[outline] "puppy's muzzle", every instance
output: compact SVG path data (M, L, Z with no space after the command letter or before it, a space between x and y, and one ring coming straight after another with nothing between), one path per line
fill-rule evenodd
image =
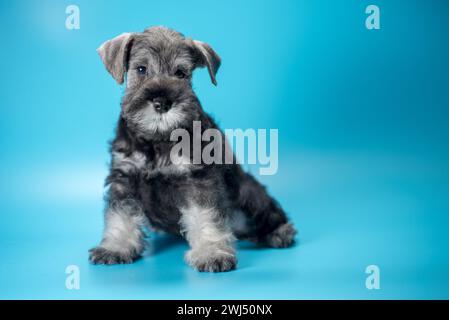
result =
M150 99L153 104L155 110L160 113L164 113L168 111L169 111L172 106L172 101L168 98L160 96L158 97L157 97Z
M178 79L162 78L156 78L147 81L144 85L143 99L151 103L155 111L159 113L164 113L169 111L174 105L178 101L179 101L188 89L185 82Z

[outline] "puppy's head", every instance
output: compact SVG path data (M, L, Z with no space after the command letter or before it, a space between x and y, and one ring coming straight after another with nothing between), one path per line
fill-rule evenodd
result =
M129 127L133 128L140 135L164 134L170 132L174 129L187 126L197 119L201 111L201 107L192 89L191 79L193 70L198 67L207 67L212 83L216 85L215 77L220 65L220 58L210 46L202 42L186 38L181 34L173 30L162 27L152 27L140 33L125 33L104 43L98 50L100 56L108 71L119 85L126 81L126 89L122 104L122 115Z

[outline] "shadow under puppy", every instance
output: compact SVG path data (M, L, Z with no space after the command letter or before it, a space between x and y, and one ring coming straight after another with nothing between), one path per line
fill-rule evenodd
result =
M198 67L207 67L212 82L216 84L215 76L220 64L220 58L208 44L187 38L175 31L164 27L152 27L140 33L125 33L104 43L98 50L107 70L119 84L124 83L126 73L126 89L121 105L121 113L111 147L112 160L109 175L106 180L108 187L104 234L100 245L90 250L90 261L96 264L130 263L140 256L144 249L144 228L148 226L171 233L180 234L185 237L191 248L186 254L186 262L199 271L219 272L235 269L237 261L233 244L236 238L248 239L272 247L287 247L292 245L296 231L279 205L251 175L243 171L231 151L232 164L193 164L192 157L181 163L172 161L170 151L178 141L170 141L172 130L183 128L193 135L193 121L200 121L202 133L208 129L219 129L212 118L204 112L198 99L193 91L191 80L193 70ZM224 136L221 131L223 156L229 156Z

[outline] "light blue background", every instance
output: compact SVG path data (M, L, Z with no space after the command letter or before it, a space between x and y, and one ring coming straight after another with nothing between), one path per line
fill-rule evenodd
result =
M60 299L99 298L238 298L322 298L326 299L355 298L449 298L449 124L449 18L448 1L363 0L329 1L175 1L171 0L113 1L1 1L0 5L0 68L1 72L0 117L0 298L56 298ZM299 245L286 250L258 249L247 243L239 244L239 270L222 274L199 274L183 263L184 243L167 237L153 237L153 253L131 265L106 267L88 265L87 250L99 242L102 228L102 184L107 171L107 141L112 137L122 91L105 70L95 50L102 42L126 31L142 31L146 26L162 24L177 29L189 36L208 42L221 55L223 63L218 75L218 87L212 87L205 70L196 71L194 85L204 107L216 117L223 128L279 128L279 170L277 175L260 177L291 215L299 230ZM65 288L65 267L71 264L79 265L81 273L81 290L71 292ZM365 25L365 7L373 2L381 8L381 30L366 30ZM79 5L81 12L81 30L65 30L65 7L70 4ZM365 288L365 266L377 264L381 271L381 290L370 291Z

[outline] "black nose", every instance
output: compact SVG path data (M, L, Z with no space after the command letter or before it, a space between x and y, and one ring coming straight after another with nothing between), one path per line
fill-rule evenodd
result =
M157 97L152 99L153 105L156 111L162 113L166 112L171 108L172 104L172 102L168 99L164 97Z

